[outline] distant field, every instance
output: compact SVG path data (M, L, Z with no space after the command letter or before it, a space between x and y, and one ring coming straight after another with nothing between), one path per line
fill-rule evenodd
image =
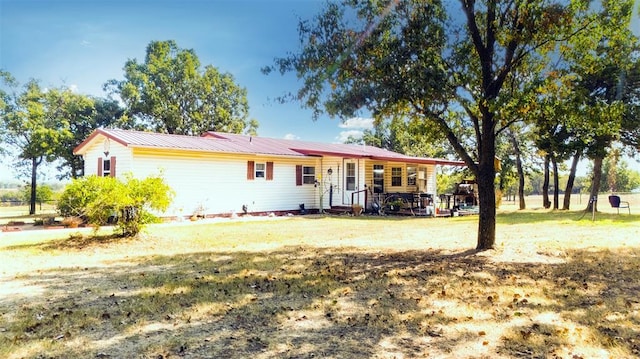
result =
M631 213L640 213L640 193L618 193L622 201L626 201L630 203ZM589 194L573 194L571 197L571 210L581 210L587 207L589 200ZM601 193L598 198L598 211L605 213L617 213L616 209L610 207L608 200L609 193ZM542 209L543 205L542 196L526 196L525 200L527 209ZM503 209L517 209L518 202L516 198L516 202L512 201L503 201L501 207ZM559 198L559 205L562 209L564 199L564 195L561 194ZM549 200L553 201L552 196ZM628 211L625 208L624 211Z
M0 224L6 223L7 218L24 217L29 217L29 204L13 205L6 203L0 203ZM36 204L36 215L50 215L56 213L56 204Z

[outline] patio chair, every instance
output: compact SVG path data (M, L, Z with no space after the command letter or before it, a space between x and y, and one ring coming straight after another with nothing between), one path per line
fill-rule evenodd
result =
M616 208L619 215L619 212L620 208L627 208L630 215L630 209L629 202L625 201L621 201L620 197L616 195L610 195L608 198L612 208Z

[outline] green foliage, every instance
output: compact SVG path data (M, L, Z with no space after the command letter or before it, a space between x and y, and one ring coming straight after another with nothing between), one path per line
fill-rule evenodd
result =
M302 85L296 93L282 96L282 100L294 99L313 110L316 118L323 113L348 119L365 107L377 117L401 116L424 123L426 128L446 138L456 153L468 166L478 180L480 199L480 216L477 249L493 248L495 236L495 172L496 136L514 120L503 110L518 95L529 92L508 84L529 83L528 72L520 73L521 68L532 69L540 67L535 62L544 61L547 50L572 19L573 11L570 7L539 0L525 2L488 0L482 1L460 1L461 9L439 1L414 1L393 2L359 1L344 1L340 4L331 3L312 21L301 21L298 28L302 50L275 60L275 66L264 68L263 72L295 72Z
M628 168L628 164L618 158L619 152L615 151L612 151L611 155L604 159L602 168L603 174L600 185L600 192L630 192L640 187L640 173L639 173Z
M232 75L228 73L222 73L215 67L208 65L202 68L194 50L179 48L175 41L153 41L147 46L145 61L141 63L134 59L128 60L124 65L125 81L110 80L105 86L112 92L119 95L130 114L135 117L137 127L149 128L157 132L190 135L199 135L209 130L236 133L246 132L255 133L258 121L248 119L249 109L245 89L236 84Z
M39 185L36 190L36 197L35 202L41 203L48 202L54 200L55 196L54 190L51 186L47 185ZM22 199L26 202L31 202L31 189L28 185L22 188Z
M35 206L38 168L44 161L51 162L56 159L58 150L65 139L71 135L70 131L65 130L68 124L68 118L55 115L57 107L54 94L56 90L43 91L37 81L33 80L29 81L20 92L17 83L5 80L5 84L9 86L10 92L5 92L3 103L2 116L0 116L0 141L13 150L21 164L28 164L30 170L31 200L29 214L35 214Z
M1 191L0 192L0 201L5 202L20 202L24 201L24 197L23 193L17 190L9 190L7 191L3 190Z
M117 125L124 128L130 127L122 119L124 111L117 101L91 97L73 92L68 89L52 89L49 94L55 105L54 114L62 125L59 131L64 131L67 135L61 140L60 144L56 150L56 154L61 163L58 167L60 179L67 178L77 178L84 175L84 161L82 157L73 154L73 149L88 137L95 129Z
M452 193L456 190L456 185L460 183L464 180L469 179L473 177L471 173L467 170L454 170L446 171L438 171L437 175L437 193L440 194L448 193Z
M351 143L364 144L390 150L396 152L419 157L423 157L444 158L452 155L451 151L441 133L438 132L427 126L424 121L399 116L395 116L389 119L378 119L374 121L374 128L370 130L368 129L363 131L363 137L358 139L351 137L345 143Z
M153 222L157 219L151 211L163 211L167 209L173 199L173 192L160 176L154 176L143 179L137 179L127 174L123 182L111 177L88 176L73 180L66 188L58 202L58 210L63 217L79 217L84 219L89 223L97 226L106 224L112 219L117 218L116 231L120 231L125 235L136 236L145 225Z

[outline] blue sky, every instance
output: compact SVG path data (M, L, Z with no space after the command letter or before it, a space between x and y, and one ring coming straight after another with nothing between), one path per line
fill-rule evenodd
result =
M297 29L298 19L310 19L322 8L325 0L43 0L0 0L0 68L9 71L23 84L31 78L39 79L44 87L67 86L80 93L106 97L101 87L108 79L123 79L122 68L127 59L135 58L143 62L146 46L153 40L175 40L180 47L194 49L203 65L211 64L222 71L231 73L239 85L247 89L251 117L259 121L259 136L327 142L342 142L349 134L358 135L362 130L371 126L371 119L356 118L343 123L336 119L324 118L312 122L310 111L301 109L298 103L278 104L271 99L287 91L295 91L299 86L294 75L281 76L277 74L266 76L260 72L260 68L273 63L273 59L299 50ZM0 164L0 180L11 176L4 165ZM640 33L640 25L635 17L632 27L636 34ZM634 168L640 169L638 162L630 161Z
M328 142L341 142L346 135L370 126L370 121L354 120L345 124L336 119L323 118L315 122L311 120L310 111L301 109L299 103L279 104L271 99L285 92L298 89L295 76L263 75L260 71L261 67L272 64L275 57L281 57L298 49L297 23L299 18L309 19L320 10L324 3L320 0L195 0L182 1L160 0L0 0L0 68L11 72L22 84L31 78L39 79L44 87L69 86L77 92L106 97L101 87L108 79L123 79L122 68L126 60L132 58L144 61L146 46L153 40L175 40L179 47L194 49L203 65L211 64L222 71L231 73L239 85L247 89L251 118L257 119L260 125L258 132L260 136Z

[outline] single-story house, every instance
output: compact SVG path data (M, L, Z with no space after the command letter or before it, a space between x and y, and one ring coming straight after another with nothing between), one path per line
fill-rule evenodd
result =
M74 154L84 156L85 175L111 176L118 177L129 172L135 177L142 178L162 172L163 177L176 193L171 209L161 215L166 217L217 216L239 213L298 212L303 204L306 211L328 210L334 207L359 204L366 209L375 208L391 193L401 193L427 199L436 197L436 165L461 166L461 162L430 158L413 157L370 146L343 144L335 144L279 139L215 132L208 132L199 137L113 129L98 129L74 149Z

